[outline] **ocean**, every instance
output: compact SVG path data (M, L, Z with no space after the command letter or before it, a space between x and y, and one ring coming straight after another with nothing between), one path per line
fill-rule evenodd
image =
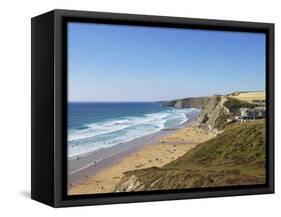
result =
M104 148L110 147L118 144L130 141L143 136L158 132L163 129L175 127L180 125L188 120L187 116L189 113L198 112L198 110L194 108L188 108L180 109L165 107L159 102L85 102L81 103L75 102L68 102L68 157L70 157Z

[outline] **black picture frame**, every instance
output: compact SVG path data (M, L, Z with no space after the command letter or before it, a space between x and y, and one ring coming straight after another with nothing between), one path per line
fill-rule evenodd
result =
M32 60L31 68L32 90L32 119L31 170L32 174L31 181L31 198L54 207L107 204L182 199L215 197L245 195L274 193L274 24L268 23L245 22L201 19L155 16L94 12L63 10L54 10L42 15L32 18L31 42ZM67 35L66 25L68 21L79 22L150 26L177 28L220 30L246 32L262 32L266 34L266 138L267 142L266 151L266 185L259 185L205 188L158 191L115 193L88 195L67 195L67 159L66 155L67 111L67 55L66 51Z

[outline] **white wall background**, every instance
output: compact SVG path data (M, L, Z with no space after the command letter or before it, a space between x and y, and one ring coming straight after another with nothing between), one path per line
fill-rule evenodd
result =
M214 216L218 217L223 216L234 217L241 216L267 216L270 212L273 217L281 214L280 205L281 194L280 189L280 178L281 150L279 146L281 141L280 131L281 127L280 113L281 105L279 98L281 77L279 73L280 67L280 54L281 50L280 43L281 31L280 27L281 21L279 1L269 0L264 1L258 0L253 1L237 0L228 1L224 0L212 0L208 1L198 0L172 0L168 1L160 0L104 0L100 1L94 0L47 0L43 1L29 0L16 1L12 0L2 0L0 4L1 8L0 18L0 90L0 151L0 216L18 216L22 215L37 216L112 216L116 215L129 216ZM202 18L251 21L266 22L272 22L276 24L276 43L275 47L276 61L276 147L276 194L272 195L246 196L221 198L188 200L161 202L130 204L84 207L75 208L53 209L29 199L30 185L30 53L30 18L55 8L113 12L176 16Z

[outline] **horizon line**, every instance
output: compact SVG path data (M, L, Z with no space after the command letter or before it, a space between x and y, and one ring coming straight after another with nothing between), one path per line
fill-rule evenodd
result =
M143 101L145 100L139 101L122 101L124 100L120 101L112 101L108 100L106 101L96 100L98 101L90 100L84 100L78 101L80 100L76 100L72 101L67 101L70 103L89 103L93 102L97 103L95 102L106 103L116 103L129 102L133 102L131 103L138 102L157 102L170 101L168 100L157 100Z
M129 101L121 100L69 100L66 102L71 103L89 103L93 102L108 103L113 103L132 102L132 103L135 102L159 102L170 101L183 99L188 98L206 97L211 97L209 96L204 95L202 96L189 96L177 98L161 100L127 100ZM254 92L266 92L266 90L242 90L240 91L234 91L230 93L224 94L212 94L211 96L212 96L221 95L227 95L235 93Z

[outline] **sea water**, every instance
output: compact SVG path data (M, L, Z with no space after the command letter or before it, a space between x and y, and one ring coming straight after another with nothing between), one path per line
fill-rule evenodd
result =
M165 128L172 128L180 125L188 120L188 114L199 110L192 108L179 109L162 106L161 102L80 102L68 102L68 134L67 138L68 142L68 155L69 157L97 150L102 148L106 148L157 132Z

